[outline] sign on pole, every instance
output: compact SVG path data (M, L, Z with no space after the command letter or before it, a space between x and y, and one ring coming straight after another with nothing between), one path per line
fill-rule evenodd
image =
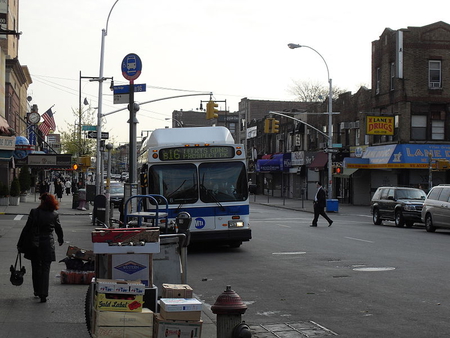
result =
M90 138L97 138L97 131L90 131L87 133L87 137ZM109 139L109 132L101 132L101 139Z
M141 60L138 55L132 53L125 56L122 62L122 75L123 75L125 79L129 80L131 82L138 78L140 76L142 69L142 64Z

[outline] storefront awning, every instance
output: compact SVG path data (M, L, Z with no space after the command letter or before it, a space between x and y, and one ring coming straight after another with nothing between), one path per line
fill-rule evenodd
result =
M343 178L348 178L355 173L358 169L356 168L343 168L343 170L342 174L335 174L332 176L336 177Z
M320 152L315 155L313 160L308 166L309 169L314 170L319 169L323 169L326 165L328 161L328 154L323 152Z
M7 150L0 150L0 161L10 161L13 155L13 151Z
M450 160L450 144L392 144L394 145L377 146L367 147L361 159L346 158L344 161L344 167L356 169L358 168L367 169L404 169L427 169L429 166L430 157L434 160L443 159Z

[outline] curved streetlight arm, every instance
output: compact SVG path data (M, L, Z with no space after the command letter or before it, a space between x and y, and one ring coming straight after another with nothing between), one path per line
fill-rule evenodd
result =
M329 69L326 61L322 55L315 49L311 47L310 46L297 44L289 43L288 46L290 49L294 49L303 47L308 48L312 50L319 55L325 64L327 72L328 83L329 82L331 82Z
M111 8L107 18L106 25L104 32L105 37L106 36L108 31L108 25L110 16L115 6L119 0L116 0L112 7Z
M329 135L328 135L320 130L304 121L301 120L285 114L275 111L269 111L269 114L279 115L294 120L303 124L316 131L325 137L329 140Z

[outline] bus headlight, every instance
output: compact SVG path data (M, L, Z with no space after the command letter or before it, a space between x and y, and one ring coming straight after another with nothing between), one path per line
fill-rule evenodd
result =
M244 223L243 221L231 220L233 221L228 221L228 228L237 228L244 227Z

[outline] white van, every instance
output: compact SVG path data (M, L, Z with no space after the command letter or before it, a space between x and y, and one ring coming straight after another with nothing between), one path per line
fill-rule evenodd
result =
M437 228L445 228L450 229L450 184L442 184L432 188L428 194L426 199L423 205L421 216L422 220L425 224L426 232L435 232Z

